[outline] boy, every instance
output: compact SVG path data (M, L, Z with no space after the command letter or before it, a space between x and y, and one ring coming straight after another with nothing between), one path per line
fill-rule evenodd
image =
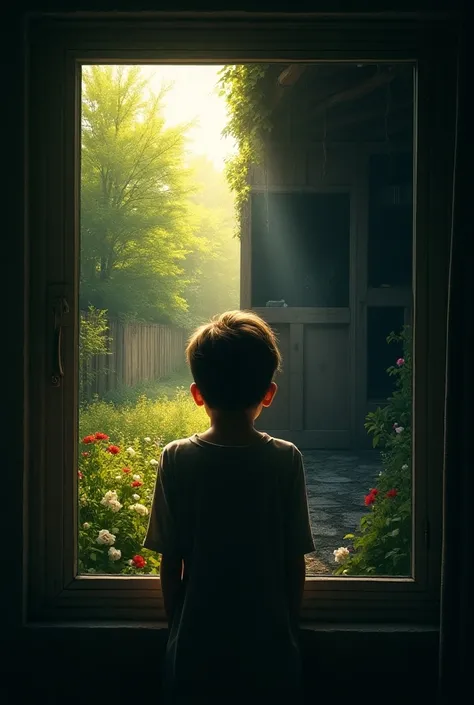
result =
M301 702L301 680L298 644L298 619L305 578L304 555L314 550L309 521L302 456L294 445L258 432L253 425L263 408L270 407L277 389L273 376L282 363L275 336L266 323L252 312L226 312L193 333L187 348L187 357L194 380L190 390L196 405L205 407L211 425L204 433L173 442L163 449L145 546L162 554L161 575L163 596L170 629L164 671L165 703L184 705L225 705L244 702L273 705Z

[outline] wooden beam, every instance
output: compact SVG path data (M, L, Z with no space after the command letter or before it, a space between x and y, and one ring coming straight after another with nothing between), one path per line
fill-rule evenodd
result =
M283 99L287 99L293 88L305 71L308 65L303 64L292 64L288 66L278 75L275 88L275 92L271 107L273 111L280 103Z
M291 64L285 69L281 72L277 79L280 86L285 87L293 86L299 79L306 70L306 64Z
M347 102L355 101L373 92L379 88L393 81L396 76L396 71L383 71L379 70L370 78L350 88L329 96L315 106L311 113L312 118L319 114L323 113L337 105Z

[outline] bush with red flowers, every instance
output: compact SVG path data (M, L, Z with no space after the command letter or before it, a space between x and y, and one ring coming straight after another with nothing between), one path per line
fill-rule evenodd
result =
M79 573L112 574L158 574L160 561L158 554L144 549L143 544L148 522L161 448L160 442L149 437L131 441L119 436L111 443L108 433L96 432L83 437L79 453L78 485L79 503Z
M396 387L386 405L369 414L365 425L368 433L372 436L374 448L380 446L383 470L378 478L377 487L370 489L364 500L365 506L369 508L369 513L363 516L354 534L347 534L344 538L349 544L347 553L342 546L335 553L337 567L334 571L336 575L351 575L355 576L372 575L409 576L411 572L412 538L412 386L411 328L405 327L400 335L391 334L387 339L388 343L403 343L403 356L386 372L396 378Z

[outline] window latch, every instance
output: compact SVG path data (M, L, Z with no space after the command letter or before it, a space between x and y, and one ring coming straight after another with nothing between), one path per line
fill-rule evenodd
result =
M60 387L62 378L64 377L64 370L62 352L62 343L63 317L69 313L69 305L65 297L58 297L54 300L53 307L54 322L53 343L53 354L52 367L51 384L55 387Z

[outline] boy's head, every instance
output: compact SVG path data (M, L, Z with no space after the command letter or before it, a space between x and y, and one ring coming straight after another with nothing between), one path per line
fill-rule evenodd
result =
M204 402L210 409L222 411L236 411L252 409L262 404L270 390L275 372L280 368L281 357L273 331L261 318L251 312L241 311L231 311L220 315L194 332L190 339L187 349L187 357L195 383ZM270 403L276 387L274 387L269 399Z

